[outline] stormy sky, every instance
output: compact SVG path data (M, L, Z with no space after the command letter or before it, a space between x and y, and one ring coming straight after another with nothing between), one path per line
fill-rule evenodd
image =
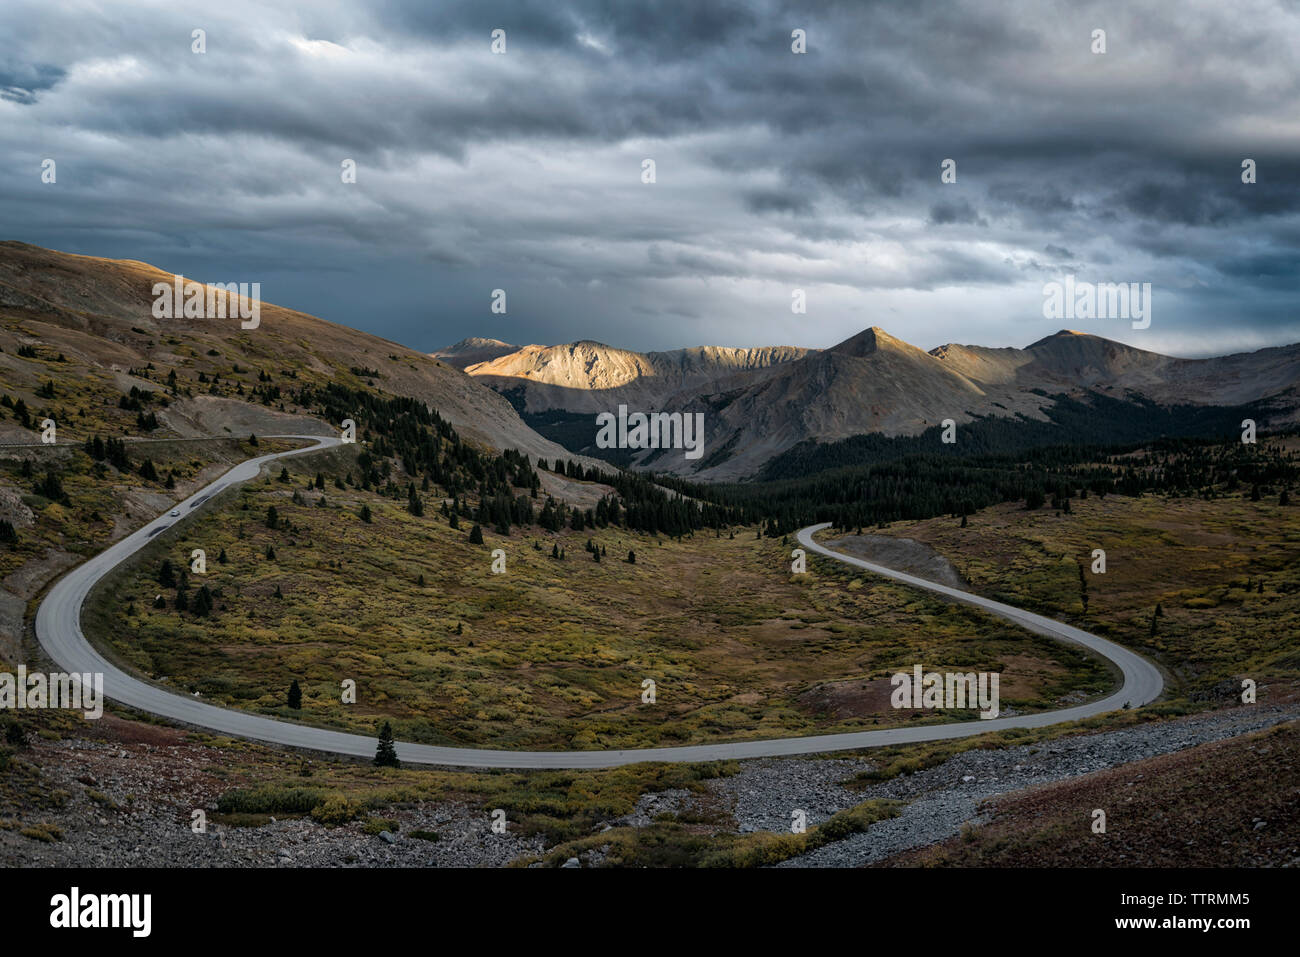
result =
M5 0L0 18L0 236L73 252L143 261L205 281L261 281L263 298L429 351L471 334L546 344L588 338L639 350L706 344L829 346L873 324L926 349L947 342L1022 346L1066 326L1178 355L1221 354L1300 340L1300 8L1293 2L1056 3L504 2L500 0L186 4ZM1043 284L1072 274L1078 282L1151 282L1152 324L1137 331L1124 319L1044 319ZM507 315L489 311L495 288L507 290ZM792 290L805 290L807 314L791 313ZM1242 183L1244 158L1256 160L1258 183ZM941 183L943 160L956 160L956 183ZM807 53L791 52L794 29L806 31ZM44 159L55 159L57 182L41 182ZM356 183L341 182L341 163L356 161ZM493 30L505 30L505 53L491 52ZM193 30L206 30L206 53L193 52ZM656 182L642 183L643 160L654 159ZM1105 30L1106 53L1092 53L1095 29Z

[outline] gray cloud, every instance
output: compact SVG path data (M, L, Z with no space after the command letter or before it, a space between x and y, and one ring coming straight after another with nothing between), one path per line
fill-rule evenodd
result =
M1300 126L1295 119L1300 14L1288 3L1248 0L1229 9L1209 0L1130 10L1100 3L958 3L929 9L888 3L508 2L504 0L324 2L299 10L238 0L221 5L50 5L19 0L0 9L0 30L17 40L0 57L0 193L9 237L84 253L142 259L192 275L263 280L268 298L429 349L473 333L529 342L593 338L641 349L705 343L828 345L879 319L922 347L956 339L1021 345L1055 329L1041 315L1040 283L1065 268L1097 281L1148 281L1177 301L1144 333L1100 326L1094 331L1153 349L1211 352L1229 300L1241 345L1300 340L1293 292L1300 256ZM792 287L809 290L810 314L796 324L787 309ZM487 312L491 288L510 291L508 316ZM1240 183L1242 158L1258 161L1259 183ZM58 184L40 183L40 161L58 161ZM1107 29L1108 53L1089 52L1091 30ZM338 164L355 158L359 182L342 185ZM507 54L489 52L492 29L507 30ZM790 31L807 30L808 53L791 53ZM192 29L207 30L208 53L190 52ZM957 183L940 183L940 162L957 160ZM641 183L643 159L655 159L657 183Z

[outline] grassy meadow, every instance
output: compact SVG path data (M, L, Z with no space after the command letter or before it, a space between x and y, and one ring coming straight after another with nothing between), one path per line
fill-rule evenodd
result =
M970 516L966 529L953 517L894 523L877 531L930 544L949 560L979 593L1080 625L1150 656L1168 671L1174 694L1205 696L1247 677L1261 683L1300 677L1300 505L1279 505L1277 493L1252 502L1249 487L1213 498L1115 495L1072 499L1070 513L1006 504ZM1106 551L1106 573L1092 572L1094 548ZM1085 612L1080 576L1081 566L1088 599Z
M335 450L292 459L257 481L226 493L197 519L165 534L100 587L87 608L87 633L107 638L110 653L145 675L226 706L368 733L388 719L401 740L511 748L632 748L872 728L912 721L951 720L954 714L896 712L888 703L888 675L922 662L929 670L1002 671L1002 709L1051 708L1065 695L1104 692L1111 678L1094 660L975 611L898 586L858 577L837 563L814 561L805 575L790 574L790 544L757 538L752 528L669 540L613 528L549 534L532 527L504 537L483 529L484 545L469 544L470 521L453 530L430 492L420 518L407 511L406 497L388 498L349 485L354 450ZM215 597L208 617L175 609L175 590L157 582L163 559L185 568L194 547L207 552L207 575L189 575L189 599L205 584ZM288 687L297 679L303 692L300 710L288 707ZM341 702L342 682L356 681L356 703ZM656 682L656 703L642 703L642 681ZM505 551L506 573L492 574L493 550ZM589 537L604 552L599 562L584 548ZM267 527L274 506L279 528Z

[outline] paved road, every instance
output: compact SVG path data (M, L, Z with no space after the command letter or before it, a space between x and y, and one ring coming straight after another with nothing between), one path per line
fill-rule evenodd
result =
M1122 707L1127 701L1135 707L1155 699L1163 688L1159 673L1148 662L1120 646L1067 625L1002 604L833 552L813 542L811 536L826 525L801 529L797 537L806 548L875 573L977 605L1036 632L1091 648L1117 664L1125 680L1120 690L1102 700L1064 710L1019 717L807 737L634 750L554 752L531 752L445 747L399 742L396 753L404 763L485 768L603 768L648 761L704 761L816 753L968 736L1008 728L1038 727L1087 717ZM214 706L129 675L110 663L88 643L80 627L81 607L94 584L160 532L184 520L218 491L256 477L264 465L276 459L338 445L339 439L316 436L268 436L312 441L314 445L251 459L235 467L179 505L180 517L161 516L62 577L51 589L37 611L35 629L40 644L62 671L103 673L107 698L146 712L232 736L340 755L373 758L377 744L373 737L307 726Z

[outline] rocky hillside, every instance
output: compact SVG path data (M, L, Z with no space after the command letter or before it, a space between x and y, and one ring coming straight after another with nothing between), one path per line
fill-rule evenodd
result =
M1159 402L1185 402L1208 405L1233 405L1283 393L1300 383L1300 344L1203 359L1172 358L1081 332L1064 330L1021 349L992 349L952 344L933 350L931 354L962 375L985 385L1009 385L1050 390L1094 389L1120 395L1129 390Z
M468 373L514 399L538 423L549 409L587 416L626 404L630 409L705 412L706 452L698 461L671 452L634 455L634 465L725 481L753 476L768 460L805 440L830 442L861 434L916 435L950 417L960 424L984 416L1045 420L1056 393L1082 397L1093 392L1124 400L1139 396L1162 404L1237 405L1270 398L1276 425L1300 420L1300 344L1208 359L1171 358L1080 332L1064 330L1021 349L949 344L926 353L874 326L827 350L787 348L737 349L714 347L642 354L585 341L561 346L531 346L467 368Z
M532 413L555 409L593 414L616 407L620 402L642 410L670 409L694 397L753 381L768 371L808 355L808 350L791 347L769 347L750 349L707 346L660 352L640 353L611 347L592 340L556 346L529 345L495 359L467 367L469 374L501 391L519 390L523 408Z
M106 394L114 400L133 386L143 391L155 391L173 370L192 394L158 412L163 435L242 434L280 430L319 431L324 425L298 416L292 405L254 395L254 390L280 385L335 381L426 401L466 437L498 449L511 448L551 458L569 453L529 429L505 399L453 366L390 341L299 312L262 302L258 327L242 330L239 319L153 318L154 283L173 283L173 275L146 263L71 255L16 242L0 242L0 380L10 393L37 409L36 390L55 373L84 389L83 406L97 406ZM81 438L79 420L61 423L60 438ZM15 441L20 426L7 417L0 426L8 441Z

